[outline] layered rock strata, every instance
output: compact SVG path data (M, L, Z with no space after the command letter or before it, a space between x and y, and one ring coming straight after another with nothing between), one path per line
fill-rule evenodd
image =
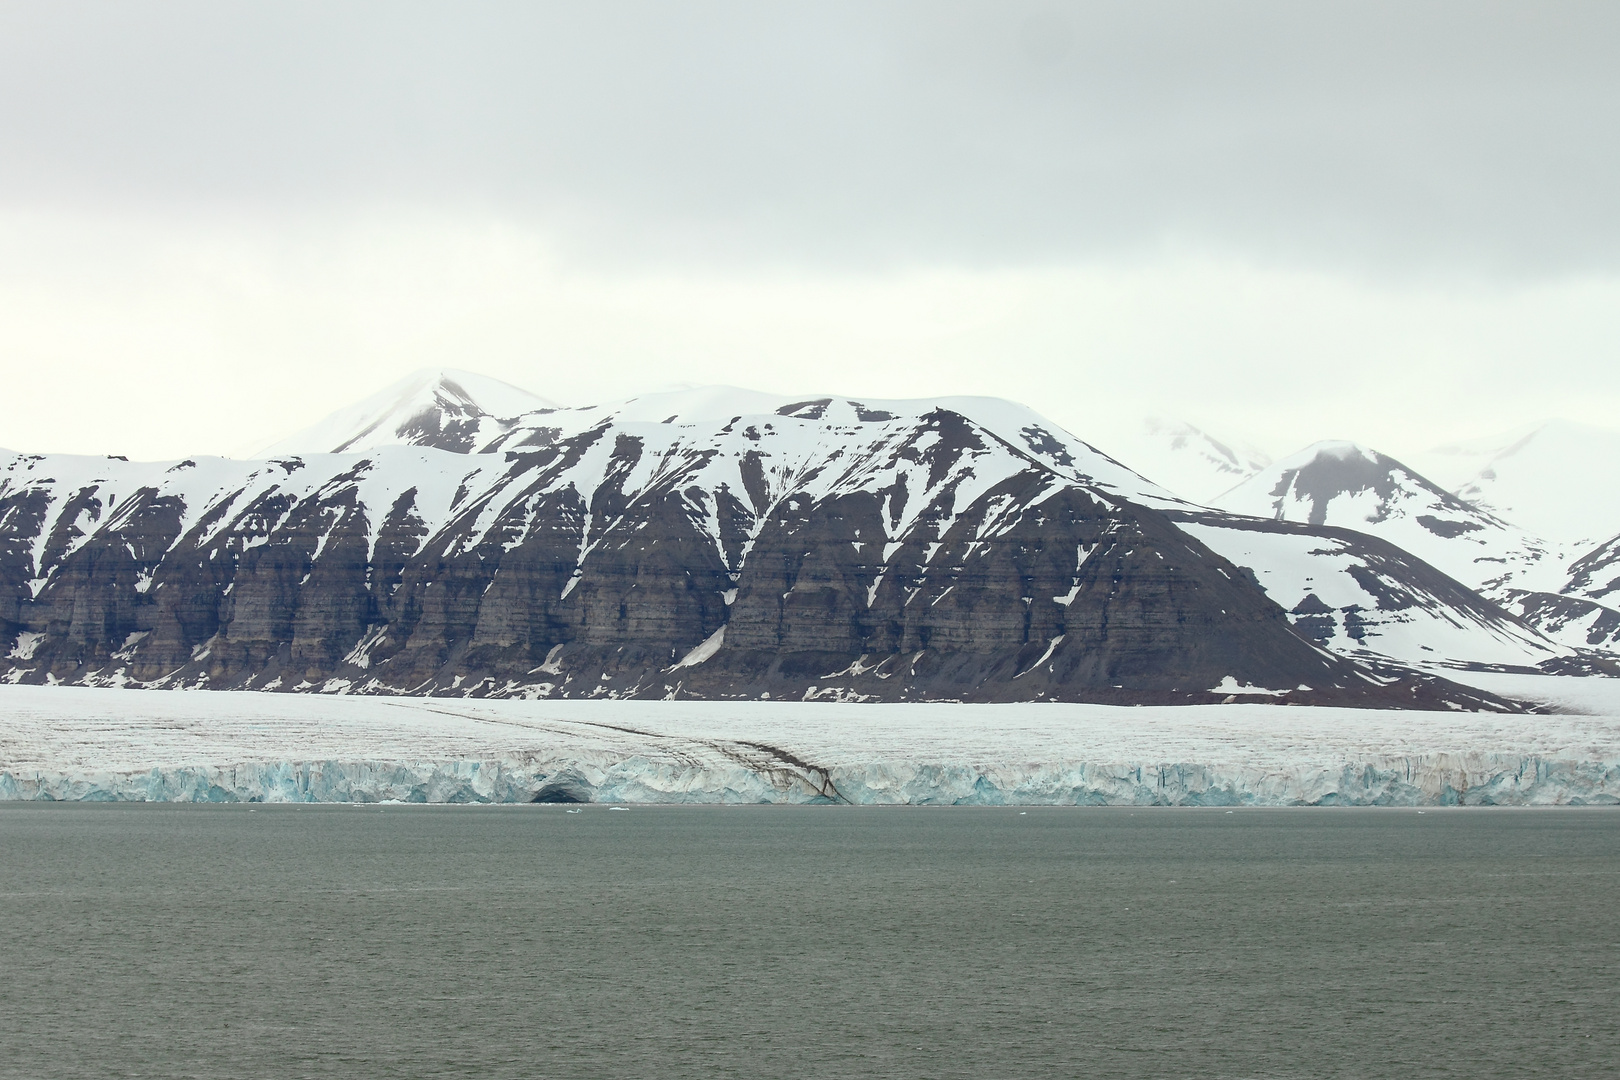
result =
M1505 708L1490 696L1410 673L1372 670L1317 646L1246 571L1166 516L1189 509L1099 452L1007 402L866 403L682 401L677 394L609 409L547 410L507 423L473 454L413 445L245 462L206 459L154 466L109 459L15 456L0 466L0 623L9 681L404 694L822 698L886 700L1283 701Z

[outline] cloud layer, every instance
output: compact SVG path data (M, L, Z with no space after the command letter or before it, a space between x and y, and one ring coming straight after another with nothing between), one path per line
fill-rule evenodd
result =
M1620 9L1609 3L1164 2L1041 4L928 2L765 4L60 3L8 5L0 18L1 196L11 201L331 209L388 202L479 207L536 222L580 259L635 260L743 259L840 265L943 260L1001 263L1065 259L1176 244L1241 251L1251 257L1396 271L1549 274L1613 268L1620 253L1616 119Z
M1021 398L1106 448L1109 425L1163 411L1282 453L1320 437L1354 437L1400 452L1560 413L1599 424L1620 408L1620 202L1619 8L1611 3L1139 0L1113 3L965 2L665 3L0 2L0 446L158 456L224 451L270 440L421 365L470 367L578 404L677 380L869 395L979 393Z

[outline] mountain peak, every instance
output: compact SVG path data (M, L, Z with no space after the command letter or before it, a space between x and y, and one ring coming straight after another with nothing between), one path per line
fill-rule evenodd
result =
M1329 440L1316 443L1257 472L1251 479L1223 495L1216 503L1224 509L1281 520L1300 520L1316 526L1327 523L1330 506L1337 500L1371 493L1369 521L1386 512L1388 504L1402 493L1421 493L1427 498L1456 502L1452 497L1399 462L1352 441Z
M1380 463L1393 461L1375 451L1352 441L1342 440L1323 440L1311 445L1288 460L1303 459L1313 461L1327 458L1343 462L1347 462L1357 459L1367 464L1381 469L1387 467Z
M1219 508L1235 513L1320 526L1346 528L1378 536L1419 557L1472 588L1492 592L1509 586L1524 587L1532 574L1544 577L1549 565L1558 561L1545 542L1448 492L1398 460L1352 441L1319 442L1279 461L1217 500Z
M1465 501L1542 535L1570 542L1596 543L1620 530L1620 514L1616 514L1616 477L1620 477L1620 431L1559 419L1550 419L1480 439L1439 447L1415 458L1421 468Z
M321 453L361 452L385 445L420 445L461 453L471 452L475 446L525 414L559 408L556 403L500 380L462 370L446 368L425 368L414 372L372 396L333 413L305 430L279 441L251 456L268 457Z
M1271 462L1268 454L1257 447L1221 436L1181 419L1149 415L1135 421L1120 417L1092 417L1094 432L1086 437L1138 473L1180 497L1204 505L1244 481Z

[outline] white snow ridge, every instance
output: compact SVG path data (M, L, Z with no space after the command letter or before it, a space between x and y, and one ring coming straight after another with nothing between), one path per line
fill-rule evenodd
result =
M560 407L554 402L485 375L450 369L422 369L360 402L333 413L311 427L279 441L250 456L260 459L322 453L358 453L395 445L423 445L464 452L511 429L519 416Z

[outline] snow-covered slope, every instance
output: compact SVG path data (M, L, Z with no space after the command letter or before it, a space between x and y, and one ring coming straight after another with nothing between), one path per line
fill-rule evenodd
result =
M450 450L436 445L447 425L398 426L371 451L169 463L12 455L0 464L0 666L9 680L480 695L622 695L1121 700L1219 700L1235 694L1333 701L1385 697L1471 707L1492 705L1416 674L1370 673L1333 657L1527 666L1569 655L1422 561L1358 533L1245 518L1189 504L1024 407L996 399L869 400L780 397L712 387L507 417L469 416ZM1312 605L1335 611L1333 635Z
M83 688L0 687L0 799L322 802L562 802L603 804L789 802L880 804L1273 806L1280 805L1547 805L1620 803L1620 722L1610 709L1595 715L1493 715L1226 705L1124 708L1081 705L845 705L744 702L533 702L424 699L327 699L255 694L135 693ZM1594 680L1540 679L1561 689ZM1502 689L1540 691L1510 676Z
M910 432L936 414L947 413L965 418L1000 444L991 452L1032 458L1059 476L1152 506L1180 502L1173 493L1020 404L998 398L948 397L900 400L820 397L789 398L724 385L639 395L622 401L532 414L469 448L479 454L528 451L608 427L633 433L663 455L721 436L740 448L744 443L769 451L784 482L803 485L795 490L819 499L835 492L840 484L861 483L884 458L876 452L899 432ZM827 453L847 462L834 471L818 462ZM884 441L863 443L874 435Z
M423 369L354 405L338 410L304 431L274 443L252 456L266 458L308 454L361 452L389 445L418 445L464 453L512 429L518 416L559 407L553 402L506 383L470 372L448 369Z
M1412 464L1458 497L1498 517L1554 541L1588 547L1620 531L1620 431L1560 420L1549 420L1489 437L1445 446L1412 457Z
M1572 654L1569 642L1555 640L1426 563L1378 537L1347 529L1215 514L1174 516L1181 527L1239 566L1251 572L1270 598L1288 611L1296 630L1324 647L1350 657L1419 667L1461 668L1485 665L1524 668L1567 662Z
M1458 498L1391 457L1347 441L1320 442L1273 464L1215 501L1222 510L1258 517L1353 529L1385 539L1472 588L1496 596L1509 587L1534 588L1557 587L1566 558L1564 550Z
M1620 593L1620 536L1614 536L1579 557L1569 566L1569 578L1558 591L1563 594L1581 597L1590 600L1613 604Z
M1407 646L1394 651L1407 660L1420 660L1423 654L1491 663L1543 663L1554 657L1545 646L1612 651L1620 638L1620 614L1567 586L1571 545L1544 540L1454 495L1394 459L1349 442L1323 442L1275 463L1218 500L1220 507L1239 514L1353 530L1384 540L1484 595L1523 625L1514 626L1480 606L1458 624L1459 604L1446 604L1444 617L1437 622L1424 618L1424 610L1438 611L1429 588L1398 590L1409 597L1390 613L1406 626ZM1363 569L1327 588L1304 589L1297 573L1277 599L1299 595L1295 617L1310 616L1323 626L1334 608L1341 616L1353 606L1363 610L1389 587L1367 589L1372 571L1367 559L1355 558ZM1456 637L1463 627L1488 624L1492 630L1471 647ZM1517 662L1503 652L1503 647L1527 649ZM1278 556L1269 570L1274 580L1287 561ZM1374 647L1389 652L1395 640L1387 637Z
M1620 655L1620 537L1615 537L1580 555L1567 569L1567 578L1552 591L1536 591L1511 594L1510 603L1523 619L1560 641Z
M1465 690L1415 678L1377 679L1303 642L1258 590L1152 509L1187 505L1025 408L995 399L882 400L788 399L717 388L638 397L615 405L526 413L458 453L421 445L384 445L367 452L153 465L112 460L16 457L0 466L0 560L10 680L494 695L635 695L1137 700L1216 700L1249 697L1501 707Z
M1109 436L1106 447L1110 454L1168 490L1189 501L1206 504L1267 466L1271 459L1261 450L1243 442L1218 438L1184 421L1149 417L1132 430Z

